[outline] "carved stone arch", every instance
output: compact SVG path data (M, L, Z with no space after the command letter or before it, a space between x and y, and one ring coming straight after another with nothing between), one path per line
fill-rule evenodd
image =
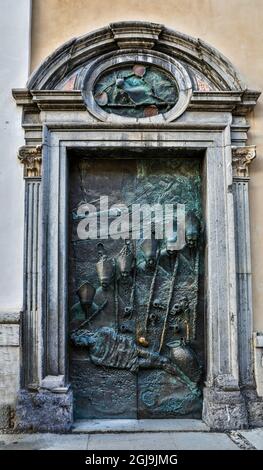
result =
M54 51L37 69L28 80L27 89L44 90L59 89L60 84L82 67L98 57L110 52L129 50L138 51L142 49L150 49L164 53L169 57L176 59L189 68L190 73L193 77L196 73L200 75L200 79L205 78L210 87L215 90L234 91L245 90L246 86L238 72L226 57L202 40L171 30L160 24L149 23L151 22L118 22L71 40L67 42ZM198 82L194 82L195 87L198 91Z
M63 431L71 429L73 401L67 370L67 227L68 155L75 151L74 155L113 147L137 151L165 148L170 152L200 152L203 157L207 249L206 272L207 361L202 418L211 428L222 430L262 425L262 400L257 396L254 376L252 338L253 328L249 242L248 193L248 164L255 156L255 146L246 147L248 126L246 115L255 106L260 92L248 89L233 65L220 53L203 41L171 30L162 25L144 22L119 22L67 42L50 55L31 76L25 89L12 91L17 104L23 106L22 123L25 133L25 145L19 151L19 159L25 166L24 172L26 193L25 204L25 275L23 325L22 380L16 415L17 428L24 430ZM162 120L112 120L93 112L79 87L88 70L107 59L124 58L130 54L132 58L143 54L149 58L160 59L180 70L182 87L187 98L179 113Z

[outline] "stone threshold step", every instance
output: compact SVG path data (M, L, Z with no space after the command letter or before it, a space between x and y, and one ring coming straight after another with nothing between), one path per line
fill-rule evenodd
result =
M98 433L104 433L135 432L179 432L209 432L209 428L203 421L195 419L143 419L139 420L129 419L122 419L86 420L84 419L75 421L71 432L76 434L85 433L93 434Z

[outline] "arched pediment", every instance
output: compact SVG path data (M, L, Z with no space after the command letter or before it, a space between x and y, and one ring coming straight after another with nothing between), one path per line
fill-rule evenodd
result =
M238 91L245 90L246 86L234 66L218 51L200 39L189 36L167 28L159 23L137 22L118 22L69 41L53 52L30 77L27 84L28 90L79 90L79 77L84 67L91 65L96 59L121 54L149 50L164 54L168 60L176 60L186 69L192 82L192 89L198 91Z

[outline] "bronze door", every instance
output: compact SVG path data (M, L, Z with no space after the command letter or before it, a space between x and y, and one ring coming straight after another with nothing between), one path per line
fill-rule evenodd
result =
M70 170L69 219L70 234L69 261L69 304L70 380L73 386L75 418L172 418L177 417L200 418L202 405L203 336L203 251L200 161L198 157L178 158L98 158L94 157L72 158ZM150 237L145 239L142 229L138 230L137 238L132 238L131 213L135 204L185 205L186 217L185 233L186 243L180 251L174 248L174 240L156 239L156 225L150 220ZM79 235L80 224L86 220L83 204L95 205L94 218L98 234L91 239ZM111 206L122 203L127 208L125 220L120 225L120 210ZM99 238L105 228L105 223L110 227L108 238ZM125 238L120 238L120 232L127 228L127 219L130 223ZM108 197L108 210L105 206L105 197Z

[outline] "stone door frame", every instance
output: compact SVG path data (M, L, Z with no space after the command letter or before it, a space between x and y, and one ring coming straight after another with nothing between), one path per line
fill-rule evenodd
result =
M43 405L37 408L39 422L45 421L48 412L51 428L58 426L64 428L72 424L73 397L68 379L67 330L68 307L67 302L67 202L68 180L67 165L69 150L96 148L111 148L136 149L164 148L186 150L202 150L204 154L205 215L207 248L205 265L206 285L206 350L207 362L204 393L203 420L213 428L218 429L226 426L225 419L226 408L229 410L229 429L247 426L247 411L244 397L239 386L238 335L236 289L235 234L234 205L232 190L232 155L229 117L215 124L199 125L175 123L157 130L148 126L142 129L112 129L112 126L94 126L72 123L62 126L58 124L45 124L43 131L42 166L43 170L41 194L31 189L30 205L39 207L39 230L35 244L39 243L38 249L41 254L38 260L39 275L38 280L39 303L38 318L39 323L31 331L35 337L31 338L32 349L28 349L24 385L28 391L22 390L18 407L26 409L32 408L32 401L37 390L42 397ZM57 424L51 422L64 409L68 410ZM26 422L20 422L20 426L27 426ZM30 179L30 185L38 184ZM34 289L34 282L30 287Z
M18 105L23 107L22 125L25 131L25 145L19 151L19 159L24 165L25 191L25 222L24 305L22 319L22 379L16 407L16 430L69 431L73 422L73 398L67 371L67 160L70 149L106 148L158 148L161 156L161 148L204 151L204 169L206 237L206 351L207 359L202 418L212 429L223 430L262 425L263 403L256 393L253 364L253 328L248 197L248 166L255 156L255 146L246 146L248 125L245 116L255 105L260 92L248 90L231 64L216 51L203 42L152 23L125 22L114 24L83 37L69 41L48 58L30 78L27 89L13 90L13 95ZM187 109L179 116L171 117L170 122L115 122L111 119L101 122L91 113L78 89L63 89L64 83L70 83L73 71L93 61L107 52L113 57L125 56L125 51L137 51L143 48L156 50L166 54L168 62L174 57L192 70L193 90L189 93Z

